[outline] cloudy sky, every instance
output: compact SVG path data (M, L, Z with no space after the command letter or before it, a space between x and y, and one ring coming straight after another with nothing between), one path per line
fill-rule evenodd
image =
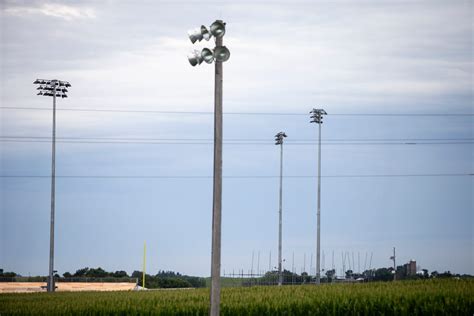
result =
M309 124L308 110L322 106L328 113L323 125L322 234L323 268L334 266L340 274L342 252L354 253L356 264L360 253L360 269L368 268L373 253L372 267L389 267L392 247L397 247L399 265L414 258L423 269L474 274L473 163L473 7L471 1L237 1L63 1L1 1L0 6L1 39L0 63L0 268L26 275L48 274L52 99L37 96L33 82L36 78L61 79L72 83L68 98L57 101L56 268L61 274L87 266L132 272L141 269L143 242L147 243L148 271L171 270L203 276L210 275L212 185L213 89L213 65L190 66L185 56L193 48L212 47L213 42L190 43L186 30L221 19L228 23L224 43L232 53L224 68L224 154L222 268L226 272L251 269L253 251L255 269L267 269L277 263L279 150L273 143L273 135L282 130L288 134L284 149L283 246L286 269L291 269L293 262L297 272L314 266L316 223L317 126Z

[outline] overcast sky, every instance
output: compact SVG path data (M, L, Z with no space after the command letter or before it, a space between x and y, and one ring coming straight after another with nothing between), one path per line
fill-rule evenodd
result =
M55 267L61 274L87 266L132 272L141 269L143 243L147 241L147 271L170 270L207 277L210 273L212 185L213 89L213 65L190 66L185 56L193 48L213 47L213 41L191 44L186 30L221 19L228 23L224 41L232 55L224 67L224 126L222 269L227 272L251 269L253 251L255 271L260 253L260 270L268 269L270 251L272 268L277 265L278 209L278 177L254 177L279 175L279 148L273 145L273 136L280 131L288 133L284 149L284 175L289 176L315 176L317 172L317 126L309 124L308 111L319 106L328 112L322 128L322 230L323 268L330 268L334 251L334 265L340 275L342 252L354 253L356 266L359 252L361 270L368 267L373 252L372 267L389 267L392 247L397 247L398 265L414 258L422 269L474 274L473 163L473 1L214 1L63 1L1 1L0 6L1 55L0 166L0 268L26 275L48 274L50 194L52 99L38 96L32 83L37 78L68 80L72 85L67 99L58 100L57 122L56 243ZM283 251L286 269L291 269L293 252L295 271L309 270L316 248L316 177L285 177L283 192ZM251 115L242 113L289 113L293 115ZM409 114L384 116L336 114ZM151 176L177 176L182 178L145 178ZM454 116L432 114L464 114Z

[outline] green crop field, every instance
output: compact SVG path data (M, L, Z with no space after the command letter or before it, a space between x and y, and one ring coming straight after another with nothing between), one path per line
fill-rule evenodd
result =
M426 280L355 284L327 284L317 287L313 285L276 287L224 288L222 292L221 315L474 315L474 280L450 280ZM136 292L89 292L73 293L69 292L25 294L0 294L0 315L171 315L208 315L209 289L189 289L187 290L167 290Z

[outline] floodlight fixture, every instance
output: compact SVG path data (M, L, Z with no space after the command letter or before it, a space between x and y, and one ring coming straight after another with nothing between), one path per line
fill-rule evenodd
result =
M200 29L202 37L207 41L209 41L212 36L212 35L207 28L203 25L201 25L201 29Z
M323 115L327 115L326 111L323 109L317 109L313 108L310 112L311 115L310 116L311 120L310 123L314 123L321 124L323 123L322 118L323 120Z
M200 52L197 50L192 50L188 55L188 60L192 66L194 66L198 65L202 63L203 59L201 56L201 52Z
M228 60L230 56L230 51L224 46L219 46L215 48L214 53L214 57L217 61L224 62Z
M279 132L279 133L275 135L275 145L279 145L283 144L283 139L288 136L283 132Z
M203 35L202 35L200 27L195 29L189 30L188 33L189 38L193 44L197 41L201 41L203 39Z
M214 49L206 48L202 49L200 53L194 49L188 56L188 60L193 67L200 64L204 61L209 64L215 61L218 62L224 62L228 60L230 56L230 51L226 47L222 45L222 39L225 33L225 23L221 20L217 20L213 22L209 29L202 25L199 27L188 31L189 38L193 44L204 39L209 40L213 35L216 39L216 46Z
M214 60L214 51L208 48L204 48L201 52L201 56L205 62L209 64L213 62Z
M221 20L217 20L211 24L210 28L210 32L213 36L218 37L223 37L225 33L225 25L226 23Z

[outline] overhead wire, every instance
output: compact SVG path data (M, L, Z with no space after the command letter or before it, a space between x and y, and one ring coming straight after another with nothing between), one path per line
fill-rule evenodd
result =
M57 108L57 111L89 112L99 112L122 113L143 113L166 114L207 115L213 115L214 111L180 111L160 110L118 109L79 108ZM327 116L403 116L407 117L411 116L415 117L419 116L448 117L467 117L474 116L474 113L328 113ZM308 113L294 112L254 112L232 111L224 112L225 115L253 115L262 116L266 115L277 116L308 116ZM37 107L17 107L1 106L0 109L5 110L51 110L51 108Z
M56 175L56 178L87 179L212 179L214 176L200 175L150 175L146 176L142 175ZM323 175L320 177L327 178L384 178L407 177L463 177L474 176L474 173L433 173L429 174L357 174ZM281 177L277 175L245 175L239 176L233 175L225 176L224 174L223 178L234 179L273 179ZM51 176L45 175L0 175L0 178L51 178ZM285 175L284 178L308 178L312 179L318 177L315 175Z

